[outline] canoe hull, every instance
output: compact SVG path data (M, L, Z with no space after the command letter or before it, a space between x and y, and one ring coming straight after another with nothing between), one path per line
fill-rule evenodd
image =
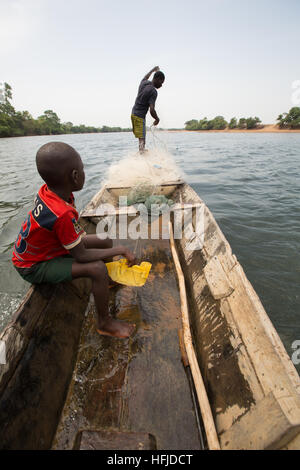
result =
M50 448L57 426L71 377L78 346L85 311L88 304L90 287L88 282L84 280L78 280L71 283L63 283L55 287L44 285L31 288L15 317L14 321L5 328L1 335L1 339L7 343L6 365L0 367L1 374L0 383L0 442L1 449L21 450L26 449L44 450Z
M220 444L222 449L300 449L300 382L299 377L259 299L210 211L189 185L171 183L161 188L160 194L168 195L178 204L188 204L194 210L190 228L195 231L196 225L195 212L200 206L204 220L203 243L199 249L190 250L190 239L183 237L175 241L185 279L194 346L205 384ZM0 367L0 440L2 449L49 449L53 444L64 406L66 397L70 395L74 381L72 377L85 315L90 298L91 284L84 279L55 286L42 286L31 288L11 322L0 335L7 345L7 364ZM108 203L117 208L118 197L128 193L128 188L104 188L92 200L82 213L81 222L88 233L95 233L97 222L102 218L89 216L100 204ZM164 249L169 251L168 240L164 240ZM157 276L163 276L158 262ZM106 430L102 428L92 430L101 433ZM138 383L134 383L134 388L138 392ZM152 432L148 428L139 431Z

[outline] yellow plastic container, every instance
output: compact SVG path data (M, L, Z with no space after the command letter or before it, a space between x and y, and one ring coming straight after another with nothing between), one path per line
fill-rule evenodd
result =
M107 270L110 277L113 281L129 286L143 286L147 280L152 264L148 262L143 262L139 265L134 265L130 268L127 264L127 259L120 259L120 260L108 263L106 263Z

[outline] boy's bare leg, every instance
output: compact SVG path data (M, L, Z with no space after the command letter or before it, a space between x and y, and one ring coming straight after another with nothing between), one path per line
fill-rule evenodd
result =
M95 302L97 314L97 329L107 335L119 338L124 338L128 337L133 333L135 326L124 322L116 320L110 317L108 311L109 289L109 278L106 267L103 261L96 261L88 263L79 263L74 261L72 265L72 275L73 279L83 277L89 277L92 281L92 290Z

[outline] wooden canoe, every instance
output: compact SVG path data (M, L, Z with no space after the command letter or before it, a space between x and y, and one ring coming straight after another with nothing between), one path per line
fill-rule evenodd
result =
M182 328L181 303L176 272L168 238L152 239L114 241L127 245L137 253L138 261L147 260L153 264L147 283L142 288L122 287L111 290L110 310L112 315L137 324L136 332L130 339L122 340L99 336L94 327L94 308L89 280L82 279L54 286L46 285L32 286L9 324L0 335L6 346L6 364L0 366L0 449L200 449L198 429L188 381L182 364L178 333ZM201 207L204 220L204 236L202 249L190 250L186 235L175 241L184 278L194 351L204 384L220 449L300 449L300 379L259 299L210 211L187 183L171 182L159 187L157 193L170 196L175 202L178 212L184 205L195 209ZM104 203L110 203L117 221L122 216L134 221L133 212L118 207L118 196L128 194L129 187L103 187L81 214L81 222L87 233L95 233L97 225L102 216L98 206ZM160 229L163 230L164 220L160 217Z

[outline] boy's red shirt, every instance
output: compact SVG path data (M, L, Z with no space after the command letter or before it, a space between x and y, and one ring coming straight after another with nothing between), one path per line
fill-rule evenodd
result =
M12 260L13 264L19 268L30 268L35 264L40 262L49 260L56 257L69 254L68 250L74 248L81 240L82 235L85 233L78 221L79 216L74 204L74 198L72 194L69 202L66 202L53 192L44 184L40 189L35 200L35 208L29 212L27 217L22 226L19 234L14 245Z

